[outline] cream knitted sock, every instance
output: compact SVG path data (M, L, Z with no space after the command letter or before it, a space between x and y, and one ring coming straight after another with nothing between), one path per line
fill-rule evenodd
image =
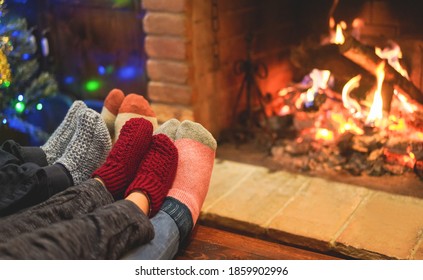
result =
M152 123L153 127L153 131L158 127L157 118L148 101L142 96L137 94L131 93L125 97L119 109L119 111L115 121L115 128L114 143L118 138L121 130L123 126L129 119L134 118L144 118Z
M174 141L176 138L176 133L178 128L180 124L180 121L176 119L170 119L162 124L159 128L154 131L153 135L162 134L163 134L167 135L170 139Z
M101 111L101 116L105 122L112 138L114 136L115 122L119 109L125 97L124 93L119 89L112 89L109 93L105 99L104 104Z

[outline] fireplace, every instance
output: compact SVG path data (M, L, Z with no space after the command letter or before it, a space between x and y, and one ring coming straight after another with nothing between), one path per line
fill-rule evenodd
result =
M160 119L165 120L171 117L182 119L193 119L201 123L220 139L244 140L248 138L242 129L246 115L262 128L253 128L253 134L260 134L260 143L269 148L274 158L287 168L303 172L320 173L321 169L338 170L353 176L366 174L371 176L415 174L417 179L421 175L420 164L423 136L420 126L423 80L423 32L419 28L423 20L419 14L422 4L409 1L384 0L338 1L329 0L319 1L256 1L252 0L234 1L143 0L142 5L146 12L144 26L146 34L145 47L147 52L148 94ZM345 53L349 50L355 51L358 43L358 50L379 47L384 50L400 48L402 57L396 57L408 74L407 82L395 71L385 73L386 79L381 88L383 118L387 122L382 130L374 121L354 118L348 110L367 116L375 95L374 90L377 84L376 64L369 66L370 59L364 55L359 63ZM298 98L312 87L308 82L325 75L321 70L330 70L324 94L316 94L323 89L316 85L315 100L307 107ZM347 95L351 103L347 109L342 101L342 90L349 80L360 74L362 90L350 89ZM250 96L246 93L245 74L238 66L247 61L254 68L251 81L258 88L251 88ZM343 47L330 42L332 32L336 34L337 25L346 35L349 47ZM386 68L393 69L386 59L373 52L370 57L377 61L386 61ZM407 114L401 106L412 106L411 113ZM255 90L263 97L260 106ZM360 112L353 108L360 102ZM266 113L266 117L260 116L261 111ZM228 136L227 131L237 133Z

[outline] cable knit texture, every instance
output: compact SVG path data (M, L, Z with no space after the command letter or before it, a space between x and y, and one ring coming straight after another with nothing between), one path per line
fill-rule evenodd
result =
M65 151L75 132L77 125L77 118L78 112L83 109L87 108L84 102L78 100L73 102L64 119L58 127L49 138L44 145L40 147L44 152L46 154L46 158L49 165L53 164L56 160L62 156Z
M141 118L133 118L126 122L122 129L119 137L117 141L114 145L107 158L105 163L94 172L91 176L101 178L107 188L114 197L116 199L120 198L130 183L134 178L141 161L148 150L152 139L153 128L150 122Z
M99 113L91 109L87 108L78 113L78 117L77 128L65 152L62 157L58 159L56 163L60 163L68 170L72 177L74 185L81 183L83 181L88 179L94 170L100 166L105 160L111 148L111 138L106 126Z
M125 197L134 191L139 190L148 195L150 202L150 217L154 216L157 213L161 206L175 177L178 160L178 152L172 140L167 136L163 134L159 134L153 136L150 148L142 162L138 170L135 178L128 188L125 193Z
M178 150L179 159L177 171L174 183L168 194L168 196L178 200L188 207L191 213L194 226L199 216L202 206L208 191L214 163L215 153L217 145L216 141L212 135L200 124L189 121L183 121L177 130L175 144Z

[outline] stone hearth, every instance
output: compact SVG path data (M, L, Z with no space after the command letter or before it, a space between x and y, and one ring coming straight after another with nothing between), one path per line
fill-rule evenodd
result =
M283 170L275 171L266 167L240 161L226 159L218 154L216 159L209 191L201 213L200 222L207 225L215 226L240 232L260 238L316 250L322 252L340 254L359 259L423 259L423 199L359 186L316 177L292 173Z

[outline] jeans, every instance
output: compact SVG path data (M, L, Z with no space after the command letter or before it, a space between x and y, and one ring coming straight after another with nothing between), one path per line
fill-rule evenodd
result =
M172 218L164 211L160 210L151 220L155 232L155 236L153 240L146 244L138 248L133 249L127 254L122 259L133 260L141 259L146 260L168 260L173 258L176 254L178 250L179 246L179 239L180 237L178 228L176 224Z

